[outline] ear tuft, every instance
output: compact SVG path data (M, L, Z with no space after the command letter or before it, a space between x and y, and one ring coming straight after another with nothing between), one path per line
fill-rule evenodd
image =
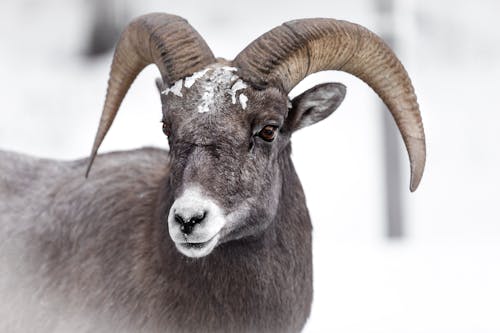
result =
M318 122L326 118L336 110L342 102L346 93L346 86L340 83L325 83L313 87L293 99L292 104L292 108L287 119L287 126L292 132Z

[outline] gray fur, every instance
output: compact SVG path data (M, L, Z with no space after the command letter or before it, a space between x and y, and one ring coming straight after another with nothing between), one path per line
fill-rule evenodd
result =
M248 97L248 106L244 111L239 103L231 103L231 94L221 85L210 112L197 113L203 86L195 83L192 87L183 89L182 96L162 95L164 120L170 132L170 151L147 148L125 152L99 155L89 180L83 177L87 159L68 162L39 159L9 152L0 152L0 234L1 250L0 293L12 298L0 307L0 332L23 332L299 332L309 316L312 299L311 225L302 188L291 161L290 136L294 130L324 118L337 108L346 92L342 85L334 84L321 85L296 98L290 111L287 106L288 96L274 88L259 90L251 87L238 91ZM187 183L198 183L227 212L245 207L247 213L230 226L223 228L218 245L208 256L195 259L186 257L177 251L169 235L166 221L170 208ZM273 143L267 142L255 135L269 122L281 129ZM158 81L160 91L168 88Z

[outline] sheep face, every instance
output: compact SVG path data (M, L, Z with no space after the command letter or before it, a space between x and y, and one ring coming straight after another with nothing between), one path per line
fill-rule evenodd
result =
M218 244L264 232L276 215L282 186L281 170L279 166L293 131L323 119L333 112L343 99L345 88L339 84L329 84L316 87L296 98L292 105L285 94L274 88L258 90L238 77L236 68L215 64L166 88L161 81L157 82L162 98L164 131L169 140L171 159L171 173L169 185L175 199L167 218L170 235L180 253L190 257L201 257L209 254Z

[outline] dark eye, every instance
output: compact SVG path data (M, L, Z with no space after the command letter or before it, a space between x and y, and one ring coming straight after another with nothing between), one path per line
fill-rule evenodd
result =
M259 137L268 142L270 142L274 140L276 136L278 127L276 126L270 125L268 125L264 127L258 134Z
M167 123L163 121L162 124L162 129L165 135L168 137L171 135L170 129Z

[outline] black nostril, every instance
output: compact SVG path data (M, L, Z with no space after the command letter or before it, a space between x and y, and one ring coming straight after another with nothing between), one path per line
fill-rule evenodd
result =
M185 222L182 216L177 214L175 214L174 218L177 223L181 224L181 225L185 223Z
M191 223L194 225L194 224L199 223L204 220L205 216L206 216L206 212L203 212L203 213L197 216L192 217L189 221Z
M175 214L174 217L175 221L179 224L180 224L180 230L185 234L189 234L193 231L195 224L202 222L206 216L206 212L201 213L203 214L186 219L182 216L178 214Z

